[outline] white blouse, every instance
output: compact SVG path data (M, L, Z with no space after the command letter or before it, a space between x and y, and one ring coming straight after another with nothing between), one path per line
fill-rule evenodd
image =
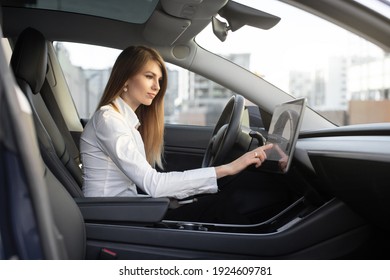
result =
M119 96L114 102L119 112L109 105L101 107L86 125L80 140L80 150L83 167L83 191L85 196L137 196L137 186L152 197L173 197L179 199L202 193L214 193L218 190L215 169L214 167L196 169L182 172L157 172L146 160L144 145L138 129L139 121L133 110Z

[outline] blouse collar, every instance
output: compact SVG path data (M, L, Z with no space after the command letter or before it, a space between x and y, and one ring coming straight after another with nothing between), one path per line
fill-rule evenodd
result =
M133 110L121 97L117 97L114 101L115 107L116 105L119 110L119 112L123 115L125 119L128 123L130 127L133 127L137 129L141 125L139 120L137 116Z

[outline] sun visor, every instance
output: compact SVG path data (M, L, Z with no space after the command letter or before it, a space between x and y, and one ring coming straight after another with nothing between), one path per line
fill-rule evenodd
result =
M152 43L156 45L173 45L183 33L191 25L191 21L187 19L182 19L170 16L160 11L155 10L152 15L147 22L145 27L143 31L143 35L145 39Z
M228 0L168 0L160 0L161 4L164 11L168 14L175 17L181 18L192 19L190 20L198 19L196 20L202 19L206 19L210 20L212 16L218 13L219 10L227 4Z

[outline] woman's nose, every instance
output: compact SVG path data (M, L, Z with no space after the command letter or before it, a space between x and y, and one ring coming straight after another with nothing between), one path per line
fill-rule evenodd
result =
M153 90L155 90L159 91L160 89L160 84L158 80L154 82L153 85Z

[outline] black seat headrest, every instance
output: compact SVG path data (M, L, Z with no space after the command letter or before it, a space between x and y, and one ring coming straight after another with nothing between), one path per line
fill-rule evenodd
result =
M34 29L29 27L20 34L15 45L11 59L11 66L16 77L25 81L30 85L31 89L34 94L38 93L41 89L45 79L47 68L47 49L46 40L42 33Z

